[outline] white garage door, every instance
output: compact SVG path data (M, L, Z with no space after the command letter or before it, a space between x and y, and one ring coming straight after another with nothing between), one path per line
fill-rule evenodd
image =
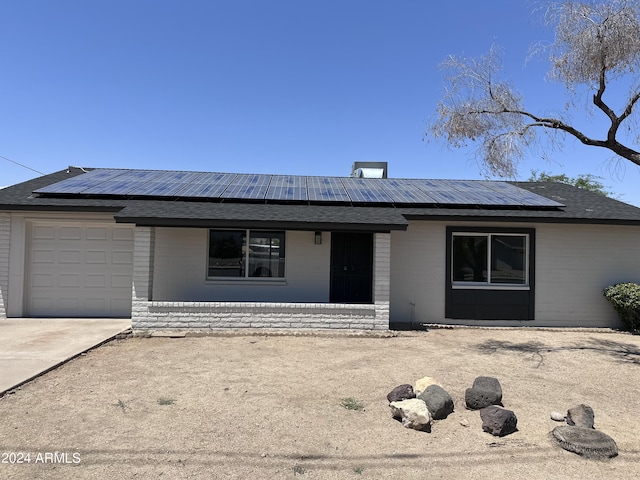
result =
M131 312L133 258L133 227L106 223L43 223L31 223L29 230L30 242L28 250L27 315L32 316L61 317L129 317Z

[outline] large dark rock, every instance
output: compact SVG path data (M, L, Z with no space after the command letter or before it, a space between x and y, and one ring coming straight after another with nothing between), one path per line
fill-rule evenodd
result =
M480 376L475 379L472 388L467 389L465 393L465 401L467 409L478 410L493 405L502 405L502 388L497 378Z
M451 413L454 411L454 403L449 393L440 386L434 384L427 387L418 397L424 401L431 415L434 420L444 419Z
M396 387L390 392L388 393L387 398L389 403L394 402L401 401L407 399L415 398L416 396L413 389L413 386L409 384L403 384Z
M589 405L581 404L568 410L567 413L566 420L569 425L587 428L594 428L594 413L593 409Z
M491 405L480 410L480 415L483 423L482 424L483 431L490 433L495 436L504 436L514 432L517 430L517 418L514 412L495 405Z

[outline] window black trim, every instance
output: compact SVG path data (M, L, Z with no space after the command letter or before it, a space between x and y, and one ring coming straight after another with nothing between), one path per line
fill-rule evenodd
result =
M281 282L286 280L286 240L287 234L286 230L268 229L232 228L208 228L207 245L207 272L206 281L240 281L245 282L256 281ZM274 275L272 276L268 267L266 269L270 273L260 275L250 274L249 269L251 265L251 255L247 253L247 257L242 257L241 263L243 271L243 275L237 276L218 276L210 275L211 267L211 232L242 232L245 236L248 251L252 233L256 233L281 235L282 241L281 250L282 256L279 260L283 262L283 268L282 275Z
M494 320L533 320L535 315L535 229L529 228L446 226L446 277L445 300L445 317L452 319ZM502 284L472 285L454 289L452 278L452 255L453 233L465 233L492 234L523 234L529 236L528 277L528 289L514 288L508 284Z

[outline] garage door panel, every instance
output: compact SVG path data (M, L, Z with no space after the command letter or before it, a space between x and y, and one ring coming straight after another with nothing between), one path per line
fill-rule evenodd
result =
M66 289L70 288L75 289L79 289L81 286L81 274L60 274L56 276L57 283L56 281L57 285L60 289Z
M119 226L112 228L112 240L120 242L133 242L134 236L134 232L132 228L128 228Z
M48 226L35 226L33 229L33 239L50 240L54 240L56 231L54 227Z
M78 249L73 250L60 250L59 252L58 259L59 263L64 264L82 264L82 251Z
M49 248L45 250L32 250L32 263L39 264L51 264L55 263L55 252Z
M106 279L106 275L102 274L87 274L85 278L84 286L88 288L105 288L107 285Z
M78 224L43 222L30 225L31 254L30 259L27 309L30 316L95 317L130 316L133 263L133 228L103 224Z
M58 298L55 302L55 310L60 311L61 315L66 316L72 312L77 311L79 307L79 303L77 298Z
M103 250L90 250L86 252L86 263L91 264L96 264L107 265L107 251Z
M104 298L100 298L96 297L97 298L86 298L84 301L84 305L86 310L92 312L98 313L98 312L106 310L106 302Z
M31 274L31 286L35 288L53 288L55 285L55 277L53 273L43 273L39 274Z
M60 227L59 232L58 238L61 240L82 240L82 228L78 226L77 227Z
M129 312L131 308L131 304L130 301L125 300L121 298L116 298L118 299L111 299L110 305L110 309L116 311L124 311L129 310Z
M112 256L111 260L113 264L128 265L133 265L133 251L112 251Z
M106 227L88 227L86 230L86 239L92 241L99 240L106 241L108 238L108 231Z
M112 274L110 278L111 282L111 287L113 288L130 289L132 284L132 275L122 275Z
M54 310L54 303L52 298L48 298L32 297L30 301L32 308L42 311L50 311Z

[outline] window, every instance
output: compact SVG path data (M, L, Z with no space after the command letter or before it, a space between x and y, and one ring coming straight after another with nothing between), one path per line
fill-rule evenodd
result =
M284 278L285 266L285 232L281 231L224 230L210 230L209 243L208 278L252 278L256 277L277 278Z
M454 285L528 285L528 235L522 234L488 233L468 232L470 233L454 232L452 236L452 278Z

